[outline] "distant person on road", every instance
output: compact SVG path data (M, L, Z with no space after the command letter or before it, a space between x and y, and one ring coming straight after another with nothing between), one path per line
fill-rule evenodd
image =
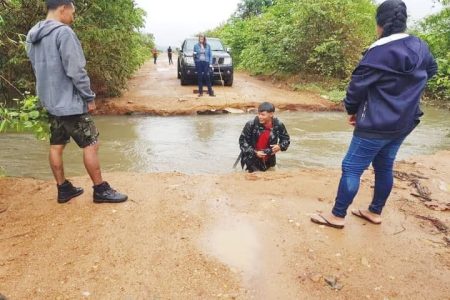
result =
M241 160L241 166L251 173L257 171L265 171L276 165L276 154L281 151L286 151L290 144L290 137L283 123L278 119L274 117L275 108L273 104L264 101L258 108L258 115L252 120L247 122L240 136L239 141L241 152L240 158Z
M199 97L203 96L203 82L206 81L209 96L214 97L214 92L212 88L211 77L211 71L213 67L212 62L213 64L213 58L211 48L207 41L206 37L203 35L199 35L199 42L194 47L194 59L197 73L198 77L198 81Z
M393 166L398 150L405 139L418 125L423 114L420 108L420 99L427 83L437 72L437 65L426 43L416 37L405 33L407 26L407 7L402 0L389 0L382 3L377 9L376 20L379 39L368 50L353 73L344 102L349 116L349 124L355 127L350 147L342 163L342 173L334 206L331 213L315 215L311 218L312 222L340 229L344 228L347 211L359 189L361 175L372 163L375 173L375 185L372 201L368 209L355 209L351 211L353 215L374 224L382 224L381 214L393 187Z
M154 64L157 64L158 52L158 50L156 48L156 47L152 49L152 53L154 60Z
M171 47L169 45L169 48L167 50L169 62L169 65L173 65L172 54L173 56L173 51Z
M99 145L98 140L99 133L90 114L96 109L95 95L90 86L90 80L85 69L86 61L79 40L70 26L74 20L75 7L72 0L45 0L48 11L46 20L41 21L30 30L27 36L27 54L31 61L36 78L37 93L42 106L48 111L51 131L49 160L57 185L58 195L57 199L59 203L65 203L83 193L83 188L74 187L65 177L63 163L63 152L66 144L73 138L79 147L83 149L84 157L84 164L93 182L93 197L95 203L115 203L127 201L127 196L117 192L102 178L98 154Z

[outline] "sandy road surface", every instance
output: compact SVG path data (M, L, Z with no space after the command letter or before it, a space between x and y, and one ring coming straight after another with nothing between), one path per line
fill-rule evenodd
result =
M187 115L210 110L236 109L247 110L255 107L263 101L272 101L279 109L292 110L310 110L319 111L340 109L336 105L311 92L294 92L279 88L267 81L262 81L240 72L236 72L233 87L222 87L218 81L214 89L217 96L213 98L206 96L199 98L192 92L198 88L194 85L182 86L177 78L176 56L174 60L176 65L169 66L167 58L162 57L155 66L150 60L141 68L129 82L128 91L124 91L123 97L100 100L98 102L99 109L98 114L114 114L143 113L155 115Z
M378 227L352 217L348 218L347 227L342 231L319 227L309 222L308 214L329 209L338 183L339 170L306 169L288 172L268 172L263 174L201 175L190 176L175 173L165 174L108 174L107 178L114 186L130 195L131 201L120 205L93 205L90 190L90 182L86 177L74 178L75 183L84 187L89 192L65 205L56 204L54 182L30 179L0 178L0 292L12 299L314 299L450 299L450 282L449 211L440 212L427 208L424 204L450 208L450 152L442 152L432 156L420 157L397 165L399 179L384 214L384 223ZM373 177L369 170L365 176L356 203L362 206L369 202ZM429 190L432 201L422 201L410 193L418 193L416 184ZM336 292L326 281L337 279Z

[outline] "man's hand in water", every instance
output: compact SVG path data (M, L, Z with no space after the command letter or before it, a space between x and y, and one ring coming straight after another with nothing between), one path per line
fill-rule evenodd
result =
M279 145L278 144L276 145L271 145L272 150L273 154L275 154L281 151L281 149Z
M92 101L88 102L88 112L90 112L90 113L96 110L96 106L95 101Z
M348 121L348 122L351 126L355 126L356 124L356 114L352 115L350 115Z
M267 155L263 152L265 151L256 151L256 153L257 157L262 159L263 158Z

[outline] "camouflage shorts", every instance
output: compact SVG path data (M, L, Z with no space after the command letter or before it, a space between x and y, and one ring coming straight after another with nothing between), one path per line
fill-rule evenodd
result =
M60 117L49 115L50 127L50 131L51 135L50 140L50 145L64 145L70 142L70 137L74 140L80 148L84 148L98 142L99 133L90 114L81 114L83 115L65 116Z

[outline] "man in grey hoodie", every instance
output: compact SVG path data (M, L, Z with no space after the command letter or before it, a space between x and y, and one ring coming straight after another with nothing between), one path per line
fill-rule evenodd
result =
M98 155L98 131L89 113L95 110L95 95L90 86L90 80L85 69L86 62L81 45L76 35L70 26L74 20L75 7L72 0L46 0L48 12L46 20L41 21L30 30L27 36L27 53L33 67L36 77L37 94L43 107L48 111L51 131L49 162L57 183L58 193L58 203L65 203L83 193L83 189L75 187L65 178L63 163L63 150L71 137L84 152L84 164L93 182L93 197L95 203L117 203L127 201L127 196L117 192L106 182L102 178Z

